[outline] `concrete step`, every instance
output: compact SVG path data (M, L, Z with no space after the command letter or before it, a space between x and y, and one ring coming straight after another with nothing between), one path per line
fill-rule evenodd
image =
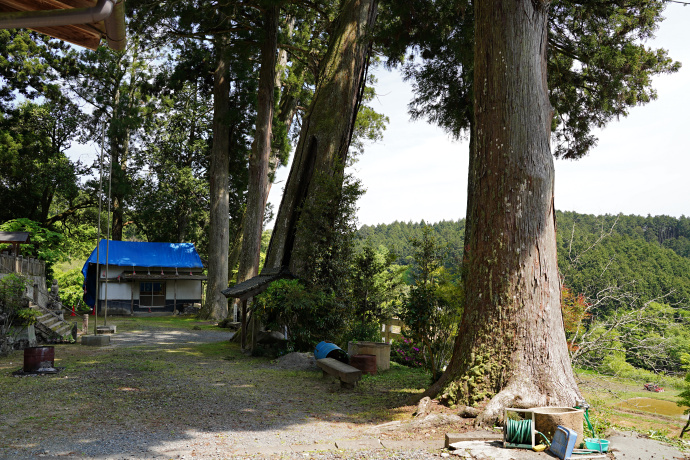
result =
M63 336L66 335L71 334L71 332L72 328L70 324L66 324L64 323L58 328L54 329L55 332Z
M52 316L51 317L41 321L45 326L50 328L52 329L54 325L59 325L60 321L59 319Z

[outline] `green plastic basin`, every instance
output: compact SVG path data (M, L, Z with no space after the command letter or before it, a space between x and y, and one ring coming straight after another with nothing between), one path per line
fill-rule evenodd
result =
M607 452L609 445L609 441L604 439L592 438L585 438L585 444L587 449L591 450L600 451L601 446L601 452Z

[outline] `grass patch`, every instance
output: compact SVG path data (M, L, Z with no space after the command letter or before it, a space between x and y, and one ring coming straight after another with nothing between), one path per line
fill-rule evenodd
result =
M219 330L216 322L202 321L193 316L161 316L107 317L107 325L116 325L118 332L131 332L155 329L188 330ZM89 329L93 329L93 321L95 320L99 326L104 324L104 319L101 317L89 316ZM79 322L79 327L81 326L81 322Z
M638 410L624 406L623 402L636 398L648 398L652 400L675 402L678 398L679 390L674 387L675 377L661 377L653 381L671 383L664 392L657 393L644 390L641 382L636 379L607 376L588 371L577 370L576 374L579 380L580 389L590 405L590 418L596 430L601 433L611 428L627 430L633 430L660 438L677 438L685 422L681 417L653 413L649 410Z
M429 376L424 371L393 364L390 371L365 377L356 389L344 391L321 377L321 372L284 369L275 366L269 359L244 355L237 344L223 341L199 345L184 343L164 345L150 344L101 348L76 345L55 345L56 366L66 368L60 374L40 377L12 377L11 372L22 367L23 351L0 359L0 407L0 437L6 445L27 445L29 438L38 442L65 435L65 427L69 427L70 436L86 435L95 426L103 426L105 412L108 429L116 433L135 428L139 430L163 430L179 433L234 429L242 431L245 426L279 430L288 425L311 423L314 419L357 424L390 420L399 416L410 397L422 391L429 383ZM190 329L196 325L195 319L170 317L108 319L108 323L118 325L118 331Z

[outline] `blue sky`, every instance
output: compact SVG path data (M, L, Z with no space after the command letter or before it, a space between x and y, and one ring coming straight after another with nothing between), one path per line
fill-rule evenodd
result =
M653 81L659 97L647 105L632 108L628 117L611 123L598 133L599 143L587 157L577 161L556 160L556 209L593 214L690 215L690 7L670 3L654 40L647 45L667 49L671 57L684 64L680 71L672 75L657 76ZM368 191L359 202L359 223L370 225L400 221L426 221L455 220L466 217L468 142L453 142L442 130L423 121L410 122L406 107L411 97L411 88L396 74L379 69L374 71L379 80L375 108L391 119L382 142L368 146L353 170ZM273 187L270 199L277 211L284 182ZM285 182L289 171L284 167L276 178Z

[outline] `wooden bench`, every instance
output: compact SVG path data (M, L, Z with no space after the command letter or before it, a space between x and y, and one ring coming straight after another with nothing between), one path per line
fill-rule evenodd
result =
M325 358L316 360L317 366L322 369L324 377L332 376L339 379L343 388L354 388L356 382L360 380L362 376L362 371L332 358Z

